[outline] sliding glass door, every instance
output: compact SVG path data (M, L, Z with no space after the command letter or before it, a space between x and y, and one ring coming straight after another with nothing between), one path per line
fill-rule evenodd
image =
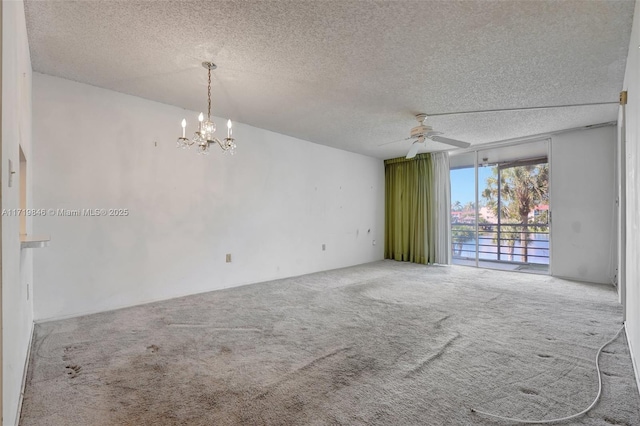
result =
M532 272L547 272L549 263L549 170L547 156L548 140L488 149L452 156L451 179L452 256L454 264L472 265L497 269L520 270Z

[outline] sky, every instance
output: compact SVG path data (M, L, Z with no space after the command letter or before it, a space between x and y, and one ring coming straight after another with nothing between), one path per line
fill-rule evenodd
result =
M475 202L475 176L474 167L452 170L450 173L451 179L451 200L452 204L459 200L462 205L464 205L469 202ZM479 189L480 193L484 189L487 178L492 175L492 167L479 167L478 171L479 181ZM482 199L480 196L480 200L482 203Z

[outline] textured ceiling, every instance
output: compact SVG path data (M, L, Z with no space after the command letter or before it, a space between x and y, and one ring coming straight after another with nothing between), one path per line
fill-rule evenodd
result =
M622 85L634 6L634 1L574 0L438 1L380 1L358 0L322 1L25 1L33 70L198 111L206 109L206 72L200 64L208 59L219 65L213 76L213 114L317 143L386 159L406 154L411 141L379 145L408 136L409 129L416 124L413 114L615 102ZM616 105L565 108L431 117L426 121L445 136L478 144L617 120ZM427 150L440 150L448 146L430 142ZM242 135L238 131L238 146L242 150Z

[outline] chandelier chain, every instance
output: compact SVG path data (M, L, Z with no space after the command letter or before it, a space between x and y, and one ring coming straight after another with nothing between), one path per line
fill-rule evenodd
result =
M211 114L211 70L209 67L208 74L208 117L210 120Z

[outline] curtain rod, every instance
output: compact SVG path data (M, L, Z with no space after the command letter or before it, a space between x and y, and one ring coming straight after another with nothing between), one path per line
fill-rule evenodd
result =
M584 103L580 104L572 104L549 106L528 107L484 110L467 111L453 112L439 113L433 114L427 114L427 117L470 114L502 112L519 111L539 110L546 109L562 108L577 107L590 106L619 104L619 101L612 101L610 102Z

